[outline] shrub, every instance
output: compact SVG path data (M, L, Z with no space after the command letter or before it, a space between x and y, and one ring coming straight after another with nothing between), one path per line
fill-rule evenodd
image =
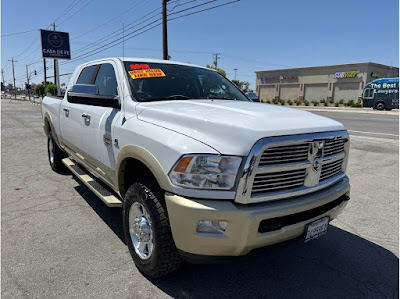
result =
M325 99L321 99L320 102L322 104L326 103L326 100Z
M348 106L353 107L355 103L354 102L353 100L349 100L347 103Z
M361 103L354 103L352 107L362 107Z
M46 92L49 93L53 96L55 96L57 93L57 85L53 84L48 84L46 88Z
M266 101L267 104L271 104L271 101L269 100Z
M296 103L297 106L301 105L302 101L303 100L297 100Z
M291 105L293 105L293 101L292 100L288 100L288 104Z
M328 106L329 103L326 101L324 102L324 106Z
M305 106L309 106L309 102L306 100L304 100L304 102Z
M337 101L335 104L335 107L339 107L339 103Z
M280 99L279 101L281 105L285 105L285 100Z
M272 102L274 104L278 104L279 102L279 100L277 99L273 99Z
M344 99L342 99L339 101L340 102L338 103L343 105L344 103Z
M312 101L313 105L316 106L318 105L318 102L316 101Z

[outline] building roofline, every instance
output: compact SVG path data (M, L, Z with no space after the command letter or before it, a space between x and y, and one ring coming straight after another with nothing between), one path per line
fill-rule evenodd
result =
M330 68L344 66L353 66L366 65L370 64L371 65L375 65L383 67L399 69L399 67L386 65L372 62L364 62L360 63L341 64L333 65L316 66L306 67L291 68L279 69L273 69L269 70L255 71L256 75L258 73L267 72L282 71L295 70L314 69Z

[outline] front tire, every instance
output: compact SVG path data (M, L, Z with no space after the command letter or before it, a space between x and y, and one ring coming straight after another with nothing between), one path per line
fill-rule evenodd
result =
M52 170L56 172L61 172L59 171L65 170L65 167L63 163L62 164L62 159L66 157L66 154L60 149L55 141L54 137L52 132L50 131L48 135L47 147L48 151L48 159Z
M183 260L179 254L173 240L166 207L163 198L163 192L157 185L151 182L137 182L130 186L125 196L123 206L123 223L126 241L131 255L137 267L141 272L150 277L155 278L166 276L177 271L183 265Z
M382 102L380 102L376 104L376 109L379 110L384 110L386 108L384 103Z

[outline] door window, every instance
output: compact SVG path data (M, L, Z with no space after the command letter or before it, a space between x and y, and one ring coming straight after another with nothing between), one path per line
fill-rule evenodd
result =
M90 84L92 80L93 76L97 66L96 65L92 65L92 66L85 67L81 72L78 79L76 83L79 84Z
M374 94L374 89L365 89L364 92L363 98L373 98Z
M96 78L94 85L98 86L99 91L99 95L108 96L114 96L118 94L117 89L117 82L115 72L113 66L110 64L102 64L99 69Z

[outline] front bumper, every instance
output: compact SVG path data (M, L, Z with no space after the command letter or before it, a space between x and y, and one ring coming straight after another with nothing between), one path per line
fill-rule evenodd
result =
M341 181L330 187L320 191L290 199L276 201L272 202L247 205L236 204L232 201L189 199L168 193L165 196L172 233L177 248L183 252L196 255L217 256L238 256L247 254L253 249L281 242L301 236L304 232L306 225L311 222L324 216L328 216L332 219L342 212L348 201L350 190L349 180L346 176ZM224 234L200 233L196 231L197 223L202 220L216 220L228 222L228 226ZM275 230L268 231L263 224L268 223L268 219L283 220L283 226ZM315 215L322 206L329 207L329 210L322 210L321 214ZM334 200L339 204L332 207ZM297 223L296 219L300 219Z

